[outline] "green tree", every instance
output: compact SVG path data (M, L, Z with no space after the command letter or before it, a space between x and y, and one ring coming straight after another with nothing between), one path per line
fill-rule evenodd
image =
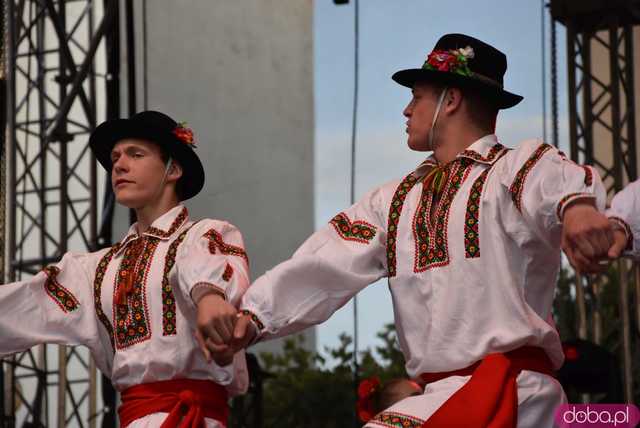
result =
M355 418L356 387L354 380L352 338L343 333L340 337L340 344L335 348L325 348L326 355L330 356L335 365L329 367L326 358L316 352L304 349L302 339L294 337L287 340L282 352L278 354L265 353L261 355L264 370L272 375L264 384L264 427L291 428L295 427L322 428L338 428L354 426ZM397 345L395 330L393 324L389 324L377 335L383 343L374 349L379 357L375 358L374 353L370 348L358 353L359 378L377 376L383 381L398 377L406 377L404 366L404 359Z
M622 340L621 321L623 317L628 317L631 321L631 344L634 382L633 389L633 402L640 402L640 355L640 332L637 328L634 301L636 305L640 296L633 296L633 287L629 287L630 312L626 314L621 313L620 306L620 273L616 264L611 264L606 272L598 277L589 277L583 287L587 322L587 330L586 339L592 341L595 335L596 312L600 317L600 346L616 356L621 371L622 361ZM575 275L572 270L562 268L557 283L557 293L554 301L553 314L562 341L573 340L579 337L578 330L579 320L575 289L576 281ZM569 388L567 391L570 401L577 402L582 398ZM605 397L600 395L588 398L592 402L597 402ZM629 283L633 285L634 279L630 272Z

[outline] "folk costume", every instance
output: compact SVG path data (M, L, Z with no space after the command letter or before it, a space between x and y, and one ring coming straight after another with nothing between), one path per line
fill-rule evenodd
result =
M236 306L249 283L248 262L239 230L225 221L210 219L190 220L186 207L178 205L154 221L149 229L139 235L135 223L122 240L110 248L88 254L66 253L60 262L26 280L0 286L0 355L9 355L42 343L81 345L88 347L100 370L108 376L122 396L123 404L119 410L121 427L177 427L180 419L192 426L225 427L228 411L228 396L246 392L248 377L244 353L238 353L231 365L223 367L207 362L194 337L197 295L214 291ZM110 153L116 142L131 136L155 142L182 165L184 172L179 182L184 200L200 192L204 182L204 170L192 147L193 140L191 132L163 114L156 112L142 112L130 119L105 122L91 135L90 144L99 161L109 172L112 168Z
M364 287L387 276L394 306L395 325L409 376L426 382L425 394L402 400L371 419L366 427L552 427L555 408L566 400L560 384L550 375L563 363L563 351L551 314L555 284L561 261L560 242L564 208L578 199L592 199L603 209L605 193L599 177L592 169L572 163L554 148L537 140L525 141L512 150L504 146L495 135L486 135L469 146L447 165L439 165L432 156L403 179L385 184L367 193L360 201L337 215L298 249L294 256L260 277L243 297L241 309L251 317L259 332L258 340L287 335L322 322ZM465 35L446 35L438 43L423 68L398 72L392 78L410 88L419 79L459 86L474 86L502 109L515 105L521 98L502 89L502 78L506 68L506 56L492 47Z

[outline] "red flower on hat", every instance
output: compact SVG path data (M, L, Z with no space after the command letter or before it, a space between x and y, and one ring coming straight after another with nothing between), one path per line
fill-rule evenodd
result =
M376 412L373 400L374 396L380 387L380 381L376 376L362 380L358 387L357 414L360 421L365 422L369 421L375 416Z
M186 127L187 123L185 122L180 122L173 131L173 134L182 142L193 148L196 148L194 134L190 128Z
M424 69L435 70L442 72L449 72L466 76L470 76L472 73L468 66L468 60L474 57L474 53L471 47L461 48L461 49L445 51L443 50L435 50L429 54L423 66Z

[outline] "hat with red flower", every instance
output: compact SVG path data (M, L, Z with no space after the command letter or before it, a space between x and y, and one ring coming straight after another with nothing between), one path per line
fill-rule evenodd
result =
M182 176L179 181L181 188L181 196L184 201L198 194L204 185L205 177L204 169L200 160L195 151L195 140L193 131L187 127L185 122L179 123L164 113L153 111L143 111L128 119L117 119L104 122L95 129L89 140L89 144L99 163L108 171L112 170L111 151L117 142L127 138L136 138L146 140L159 145L164 152L182 166Z
M371 377L361 381L358 387L358 397L356 405L357 409L357 416L361 422L367 422L373 418L377 412L376 411L376 404L375 402L377 393L380 389L380 380L376 377Z
M472 37L461 34L447 34L440 38L431 53L429 53L421 68L408 69L399 71L393 74L392 79L401 85L412 88L417 81L437 82L450 86L469 87L477 89L488 99L493 101L498 108L503 109L513 107L521 101L523 97L505 90L503 80L507 67L507 60L506 55L488 44Z

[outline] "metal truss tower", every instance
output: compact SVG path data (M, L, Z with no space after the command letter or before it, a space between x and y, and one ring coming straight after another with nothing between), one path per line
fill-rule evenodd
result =
M571 156L574 160L595 165L602 174L609 192L620 190L625 184L637 178L636 121L634 78L633 25L640 23L640 1L624 1L608 2L592 0L587 1L553 0L551 4L552 17L567 26L567 47L569 102L569 125Z
M638 155L636 145L636 115L634 77L634 39L633 26L640 23L640 0L551 0L552 34L553 39L556 20L566 26L567 44L568 93L569 111L569 130L571 157L574 161L595 166L602 177L610 197L628 183L638 178ZM627 402L633 402L634 379L633 374L634 362L632 358L633 338L640 334L640 280L638 268L623 260L618 264L619 278L619 301L617 310L620 315L618 354L623 367L624 397ZM576 275L576 299L579 337L583 339L589 338L599 344L602 340L602 315L600 306L602 287L602 278L586 278ZM634 334L631 320L633 313L638 318ZM632 302L634 293L637 307L632 311Z
M113 0L5 0L4 5L7 15L6 97L7 163L7 280L14 281L35 274L48 264L58 261L67 250L88 251L101 246L98 233L98 178L96 164L88 147L88 136L100 121L119 113L104 103L115 85L117 95L117 77L112 68L119 58L110 56L117 41L118 0ZM98 410L96 370L87 351L78 347L39 346L0 364L4 370L6 387L0 422L2 427L79 426L96 426Z

